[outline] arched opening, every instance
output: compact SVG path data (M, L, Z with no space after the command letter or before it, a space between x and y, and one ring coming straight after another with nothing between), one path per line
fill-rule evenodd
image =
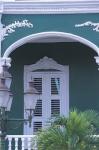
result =
M6 57L10 56L12 59L12 64L11 69L10 67L12 73L13 79L12 87L14 95L14 99L12 110L12 114L16 116L16 114L23 117L24 103L24 98L23 94L24 90L24 65L29 65L34 64L38 61L45 56L46 56L53 59L54 60L59 64L64 65L68 65L69 67L69 108L76 107L79 109L83 110L88 109L98 109L99 105L98 101L99 95L98 88L99 90L99 75L96 64L95 63L94 57L98 52L98 48L94 45L89 46L88 43L84 43L73 38L68 37L68 38L60 36L51 35L40 38L42 37L36 38L34 38L22 44L15 49L11 49L6 51L4 55L4 57ZM19 134L19 130L18 128L17 134ZM45 77L44 75L44 79L48 79ZM65 91L66 93L66 89L62 89ZM19 108L19 111L16 110Z
M50 42L54 40L54 42L65 41L63 42L72 41L79 42L91 48L95 51L96 51L97 54L99 54L99 49L96 45L89 41L88 40L76 35L70 33L58 32L41 32L43 33L38 33L30 35L19 40L14 43L10 46L8 47L3 56L3 57L7 57L9 56L11 52L15 51L16 49L17 48L27 43L32 42L38 42L36 41L41 42L39 41L44 42L44 41L46 42Z

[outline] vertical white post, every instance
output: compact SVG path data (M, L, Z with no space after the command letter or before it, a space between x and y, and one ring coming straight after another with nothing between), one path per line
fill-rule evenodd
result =
M37 150L37 140L38 139L34 138L34 150Z
M7 150L12 150L12 139L14 139L15 143L15 149L13 150L20 150L18 148L20 147L18 147L20 142L19 141L20 138L22 143L21 150L26 150L24 149L29 150L33 150L31 149L36 150L37 150L37 137L34 135L8 135L7 134L6 139L8 139L8 146ZM33 141L34 144L32 144Z
M28 137L28 150L31 150L31 137Z
M18 150L18 137L15 137L15 150Z
M24 146L25 148L24 143L24 139L25 141L24 137L21 138L22 144L22 150L24 150Z
M11 150L12 146L11 141L12 143L12 138L10 136L8 139L8 150Z

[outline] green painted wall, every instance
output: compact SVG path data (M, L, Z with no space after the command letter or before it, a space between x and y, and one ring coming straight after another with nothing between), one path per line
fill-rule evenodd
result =
M98 67L95 62L94 57L96 54L93 50L79 43L45 43L47 44L43 43L42 44L38 43L30 43L32 44L27 44L22 46L15 51L15 52L11 54L12 60L12 66L10 70L13 76L13 82L12 87L14 95L14 99L11 114L12 112L11 116L16 117L22 117L23 107L23 66L27 64L32 64L39 60L41 58L45 56L46 56L50 57L54 59L59 63L65 65L69 65L69 77L70 77L69 81L70 89L69 87L70 94L69 92L70 98L70 108L72 107L76 107L82 110L87 109L94 109L99 110L99 74ZM10 131L10 135L11 133L18 134L22 134L22 127L20 127L20 128L16 130Z
M15 30L17 31L10 34L8 35L10 36L5 37L5 39L2 43L2 56L4 52L11 44L12 44L18 40L26 36L36 33L44 32L49 31L56 31L72 33L73 34L78 35L87 39L92 42L98 46L99 46L99 32L93 31L93 27L91 26L89 27L75 28L75 24L79 24L83 23L87 21L91 21L95 23L99 22L99 14L95 14L95 13L93 14L73 14L49 15L20 15L4 14L2 18L2 23L6 26L12 23L14 23L14 21L21 21L25 19L29 20L29 22L33 23L34 28L18 28Z

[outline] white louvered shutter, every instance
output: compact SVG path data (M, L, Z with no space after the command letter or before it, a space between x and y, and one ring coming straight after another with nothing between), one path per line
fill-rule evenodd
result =
M68 79L67 81L68 77L66 76L66 72L53 69L37 69L39 70L35 70L29 73L28 74L26 79L27 83L32 77L32 79L34 82L34 86L39 93L39 98L37 101L37 103L34 112L32 126L30 129L27 124L24 128L24 134L35 134L40 130L43 128L47 127L49 124L48 120L52 118L51 117L59 115L62 115L67 116L68 114L68 105L69 107L68 98Z

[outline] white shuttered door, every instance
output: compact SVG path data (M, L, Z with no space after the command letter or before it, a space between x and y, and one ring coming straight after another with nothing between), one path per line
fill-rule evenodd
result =
M49 125L48 120L52 118L51 117L55 116L60 115L68 116L69 108L69 70L68 66L63 66L56 63L53 59L46 57L45 57L39 61L35 64L29 66L25 66L24 71L24 90L26 90L28 86L28 82L32 79L34 83L34 86L39 93L39 98L36 105L33 117L32 125L30 129L27 123L24 126L24 134L36 134L37 131L48 126ZM25 112L24 114L24 118L27 118L27 114ZM24 107L25 109L25 106Z
M66 91L65 93L66 87L65 89L66 82L65 76L67 75L62 72L59 71L55 72L46 71L42 72L33 72L29 74L29 78L33 77L32 78L32 79L34 82L34 87L36 88L39 93L39 99L37 101L36 108L35 108L33 120L31 132L34 134L39 130L42 128L46 127L48 123L48 120L52 117L56 115L66 115Z

